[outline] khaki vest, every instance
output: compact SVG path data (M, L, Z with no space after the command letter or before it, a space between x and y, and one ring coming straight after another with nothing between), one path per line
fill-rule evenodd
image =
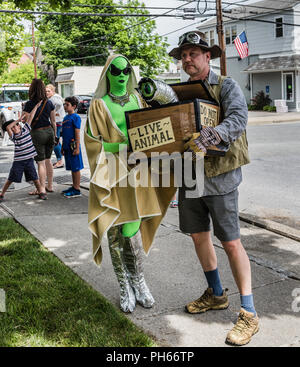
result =
M248 151L248 143L246 135L246 130L237 140L230 144L230 148L226 153L224 157L213 156L211 157L205 157L204 170L205 168L205 175L208 177L214 177L219 175L233 170L243 165L250 163ZM218 76L219 84L213 85L208 85L208 89L213 98L220 104L220 94L223 81L227 78L224 76ZM220 115L220 119L222 122L223 116L222 109Z

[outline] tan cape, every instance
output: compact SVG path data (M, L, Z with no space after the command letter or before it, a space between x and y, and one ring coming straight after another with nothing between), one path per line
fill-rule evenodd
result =
M106 72L113 59L121 55L113 55L108 58L103 70L93 99L90 106L85 130L84 139L90 167L91 175L89 197L88 223L93 239L93 254L95 262L99 265L102 260L102 253L101 244L104 234L113 226L143 219L140 228L144 250L148 253L159 225L167 210L170 202L176 191L175 186L159 188L150 186L150 173L148 182L150 187L132 187L130 184L125 187L119 187L130 176L135 181L139 181L139 166L129 167L122 155L114 154L117 172L113 175L106 154L103 148L102 141L109 142L123 142L126 138L113 120L109 110L101 98L108 93L107 87ZM127 91L136 95L140 108L147 106L135 90L137 83L133 68L127 86ZM87 132L88 125L93 136L89 136ZM171 186L173 181L171 176Z

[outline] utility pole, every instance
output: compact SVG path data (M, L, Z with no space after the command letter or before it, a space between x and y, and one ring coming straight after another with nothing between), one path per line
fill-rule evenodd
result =
M34 22L32 19L32 38L33 54L34 70L34 74L36 79L37 77L37 72L36 59L35 44L34 27Z
M223 22L222 13L222 7L221 0L216 0L217 21L217 22L217 26L216 26L218 37L218 39L219 45L222 50L222 54L220 60L220 67L221 75L227 76L226 63L225 45L224 38Z

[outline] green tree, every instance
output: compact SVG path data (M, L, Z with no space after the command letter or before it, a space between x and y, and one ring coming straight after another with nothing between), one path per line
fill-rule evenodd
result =
M170 58L167 53L167 49L168 43L166 42L167 38L163 38L154 32L156 27L155 20L149 20L149 17L141 17L137 18L131 17L123 18L123 29L127 27L127 30L114 35L113 47L116 51L125 55L135 65L139 65L141 69L141 75L143 76L154 77L165 70L169 66ZM149 12L145 9L138 9L126 9L126 13L135 13L148 14ZM138 0L128 0L126 5L133 7L142 6Z
M23 9L27 9L32 8L41 1L39 0L10 0L9 3L10 3L18 8ZM70 7L71 1L72 0L48 0L48 2L51 6L53 8L62 8L66 9ZM4 0L0 0L0 4L6 3L9 1Z
M0 13L0 74L7 70L8 64L8 60L11 60L13 62L17 62L21 55L21 51L23 47L24 34L23 30L23 26L20 22L21 17L15 14ZM0 9L12 9L14 8L13 4L6 3L4 4L0 4Z
M109 54L109 48L116 52L121 53L128 57L132 64L140 66L142 75L153 76L159 73L167 66L170 59L166 52L167 43L155 33L155 21L151 20L147 17L86 17L56 16L46 15L36 24L40 35L39 44L45 57L45 63L53 65L55 69L73 65L103 65ZM73 12L122 13L136 13L147 14L147 9L126 9L108 8L104 5L114 5L113 0L77 0L76 3L97 5L100 7L94 8L73 6L68 10ZM137 0L128 0L126 4L130 6L139 6L143 5ZM40 7L44 10L49 10L49 7L44 5Z
M34 77L34 67L33 62L29 61L27 62L19 65L14 69L10 71L5 71L0 77L0 84L7 83L29 83L29 85ZM45 84L49 84L49 82L46 76L42 73L40 69L37 69L37 77L42 79L45 83Z

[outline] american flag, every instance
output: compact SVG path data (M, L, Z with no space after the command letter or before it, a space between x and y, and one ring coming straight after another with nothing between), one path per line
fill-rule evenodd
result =
M236 48L241 59L242 59L248 56L248 44L246 34L244 30L243 32L238 35L234 40L234 45L235 43Z

